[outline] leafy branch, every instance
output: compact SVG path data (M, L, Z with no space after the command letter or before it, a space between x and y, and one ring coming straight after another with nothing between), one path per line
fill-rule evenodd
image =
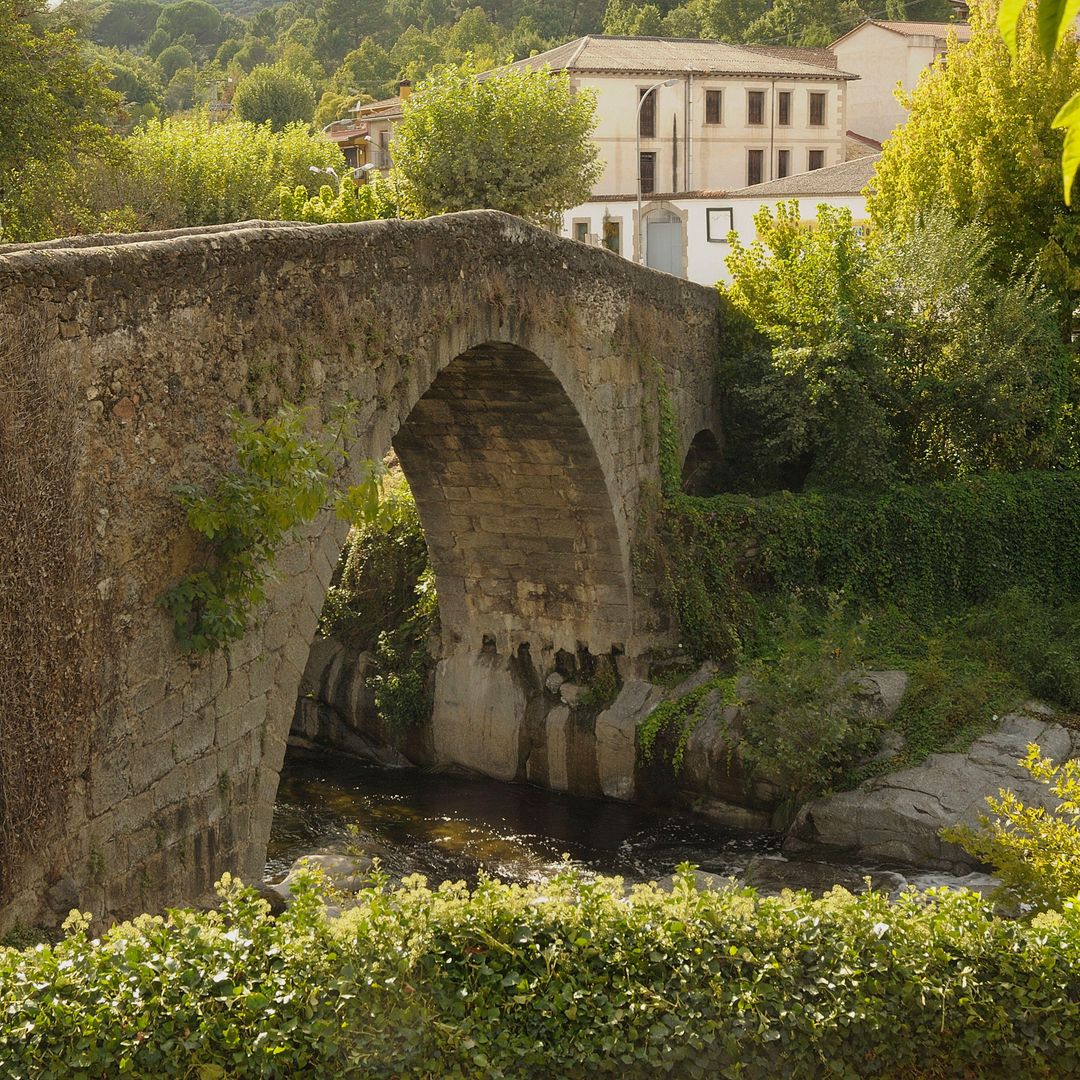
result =
M369 520L378 514L380 463L365 462L360 483L334 496L333 476L346 460L344 445L353 432L356 404L350 402L333 410L331 431L309 432L311 409L286 406L262 422L233 413L237 465L210 490L200 485L183 485L176 489L191 529L208 541L209 555L206 566L190 574L161 597L159 604L172 615L178 644L187 653L210 653L245 635L251 610L265 600L275 554L303 524L315 518L333 496L336 514L345 521Z

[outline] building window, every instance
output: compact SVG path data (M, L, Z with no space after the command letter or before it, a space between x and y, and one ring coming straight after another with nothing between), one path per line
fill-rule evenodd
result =
M380 169L385 170L390 168L391 162L388 143L389 141L389 133L384 130L379 132L378 137L378 165Z
M590 222L586 219L575 219L572 224L572 235L573 239L581 243L588 243Z
M777 162L777 178L783 178L789 176L791 171L790 165L791 159L791 153L790 149L782 149L778 151Z
M752 149L747 151L747 186L756 185L763 181L764 150L758 149Z
M809 150L808 155L808 170L812 171L823 168L825 164L825 150Z
M640 157L639 169L640 183L640 190L642 194L653 193L655 189L656 152L641 152Z
M810 126L825 126L826 102L826 93L812 92L809 96L809 122Z
M734 229L732 208L718 207L708 207L706 211L707 241L715 243L727 243L730 232Z
M792 93L788 91L778 93L778 114L777 123L781 126L789 126L791 123L791 107Z
M605 218L603 222L603 246L616 254L621 254L621 219Z
M654 138L656 131L656 90L651 91L639 91L641 102L639 116L639 135L644 138Z
M747 99L748 101L748 117L747 121L748 125L762 125L764 122L764 111L765 91L748 91Z
M705 103L705 123L717 125L722 123L722 90L706 90Z
M343 148L346 165L351 169L355 169L359 167L360 163L359 156L359 148L355 146L347 146Z

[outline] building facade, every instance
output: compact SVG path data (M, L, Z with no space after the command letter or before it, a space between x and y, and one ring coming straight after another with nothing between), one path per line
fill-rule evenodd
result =
M830 46L839 67L858 75L859 80L850 84L848 96L848 125L854 133L881 142L906 120L907 110L896 97L896 90L912 91L924 71L946 54L951 32L960 43L970 40L970 27L964 23L900 22L869 20L854 28Z
M644 193L737 188L839 163L844 161L848 86L857 77L836 68L791 58L793 53L822 61L823 50L768 50L693 39L586 36L514 65L568 72L572 87L596 93L598 124L594 135L605 169L593 195L636 195L639 169Z
M563 216L562 234L580 242L602 246L616 254L639 261L651 267L706 285L732 280L725 262L731 250L730 237L733 231L743 243L751 243L757 235L754 217L764 207L774 209L779 202L797 201L801 219L811 227L821 204L849 209L856 227L866 225L866 191L880 155L868 155L848 162L728 192L723 191L682 193L644 198L640 220L643 227L639 230L636 197L598 195Z

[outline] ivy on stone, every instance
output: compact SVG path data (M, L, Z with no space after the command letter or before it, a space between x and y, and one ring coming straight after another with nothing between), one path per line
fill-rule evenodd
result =
M207 541L208 557L204 567L191 573L162 596L159 603L173 617L176 638L183 652L211 653L245 636L252 610L264 601L273 558L300 526L316 517L334 494L333 476L346 459L344 444L352 429L356 406L349 402L333 410L330 431L308 432L313 410L287 405L261 422L233 413L237 466L209 489L200 485L183 485L176 489L191 529ZM363 480L335 498L337 515L349 521L378 511L378 465L366 463Z

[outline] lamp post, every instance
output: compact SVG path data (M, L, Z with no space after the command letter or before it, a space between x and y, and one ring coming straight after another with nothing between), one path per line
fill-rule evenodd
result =
M659 81L648 88L640 97L636 112L635 135L635 153L637 165L637 216L635 229L636 251L636 262L641 265L644 255L644 237L642 225L642 190L640 136L640 120L642 107L651 94L660 88L674 86L678 80L674 79Z
M337 182L338 193L340 194L341 190L342 178L333 166L321 167L313 165L308 168L312 173L329 175L334 177ZM350 171L354 179L359 179L360 175L364 174L376 168L373 163L367 163L355 168L351 168Z

